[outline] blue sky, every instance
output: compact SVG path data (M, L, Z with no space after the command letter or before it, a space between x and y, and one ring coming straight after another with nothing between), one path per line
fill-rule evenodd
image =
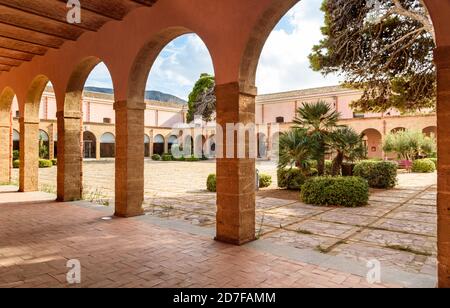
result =
M275 28L267 41L261 56L257 74L257 85L261 94L301 89L339 84L339 78L335 76L324 77L319 73L313 72L309 67L309 62L307 57L310 53L313 45L317 44L322 37L320 31L323 21L323 14L320 10L321 0L303 0L287 13ZM175 95L181 98L186 99L196 81L201 73L208 73L213 74L212 62L206 47L198 36L192 34L180 37L170 43L161 53L151 70L147 84L147 90L156 90ZM108 70L104 65L100 63L93 71L87 81L86 86L112 87L111 79Z

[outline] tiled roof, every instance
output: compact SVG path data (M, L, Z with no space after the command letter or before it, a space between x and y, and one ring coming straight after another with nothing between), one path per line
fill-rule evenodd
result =
M346 92L358 92L358 90L351 89L345 88L341 86L329 86L325 87L321 87L299 90L277 93L260 95L257 97L257 101L261 101L274 100L286 98L297 97L317 96L324 95L331 96L339 94Z

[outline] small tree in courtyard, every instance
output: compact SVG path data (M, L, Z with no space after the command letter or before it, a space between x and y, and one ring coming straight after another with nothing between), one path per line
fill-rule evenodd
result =
M316 103L305 103L298 109L296 118L294 119L295 127L301 129L305 130L308 137L311 143L311 148L313 157L317 162L319 175L323 175L325 171L325 155L330 152L331 137L335 129L339 127L338 122L341 115L336 111L327 103L323 101L320 101Z
M428 157L432 156L436 151L436 140L434 136L428 137L420 131L407 130L389 134L385 139L383 146L383 150L388 153L398 153L399 158L411 161L419 158Z
M332 175L336 176L340 173L344 161L353 162L367 157L367 150L363 142L362 136L357 133L352 128L346 127L342 127L333 132L331 139L331 146L332 150L336 153L332 166Z
M297 167L305 173L310 169L309 162L312 157L312 147L314 146L305 129L294 128L284 133L280 134L279 141L279 159L278 168L283 169L287 167Z
M201 74L200 78L196 83L192 91L189 96L188 107L187 121L192 122L195 118L195 116L201 116L204 121L207 122L214 120L213 116L214 116L216 109L215 82L215 77L208 74Z

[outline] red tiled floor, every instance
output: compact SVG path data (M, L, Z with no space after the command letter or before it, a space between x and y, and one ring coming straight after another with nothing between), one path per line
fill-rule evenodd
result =
M369 287L364 278L286 259L246 247L236 247L216 242L209 238L163 229L137 219L116 219L109 221L100 220L104 213L90 209L59 203L12 205L0 205L0 287L67 287L66 276L67 271L66 262L70 259L78 259L82 266L82 287Z

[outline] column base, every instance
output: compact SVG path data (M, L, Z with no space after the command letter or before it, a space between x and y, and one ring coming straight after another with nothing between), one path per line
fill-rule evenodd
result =
M123 218L130 218L134 217L143 216L144 214L144 210L138 210L138 211L127 213L123 213L115 212L114 216L116 217Z
M216 241L228 244L230 244L238 246L242 246L249 243L254 241L257 240L256 235L254 238L244 239L235 240L237 239L228 238L223 236L217 236L213 239Z

